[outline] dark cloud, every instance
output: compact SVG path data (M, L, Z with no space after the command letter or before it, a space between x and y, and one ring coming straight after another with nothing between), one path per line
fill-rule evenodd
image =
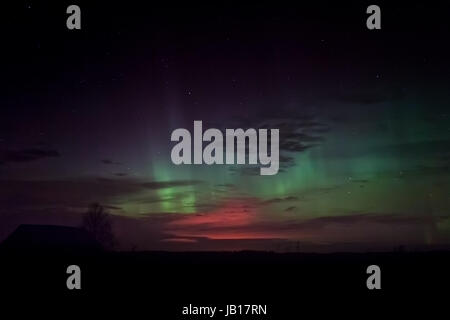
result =
M323 137L317 136L313 136L308 134L296 132L292 132L287 134L284 136L286 139L297 139L304 142L315 142L322 141L323 139Z
M449 174L450 172L450 164L445 164L447 165L421 165L417 166L417 171L421 174ZM407 174L409 173L408 171Z
M323 128L320 123L314 121L302 122L299 123L294 121L289 122L279 123L278 126L280 133L279 142L280 154L291 153L300 153L305 151L312 147L320 144L324 140L323 136L319 135L319 132L310 130L313 128Z
M106 209L115 210L122 210L122 208L117 206L109 205L104 205L102 206Z
M119 177L123 177L128 175L128 173L124 173L120 172L118 173L114 173L114 175Z
M301 142L302 141L292 140L281 140L279 145L280 151L295 152L302 152L314 146L315 145L307 145Z
M294 158L292 156L280 155L279 158L280 167L282 168L292 166L295 164Z
M26 148L28 149L16 150L9 150L2 152L1 157L1 162L6 163L16 163L29 162L38 160L46 158L53 158L60 157L60 153L58 151L50 149L32 148Z
M253 166L245 166L241 167L233 166L229 168L229 170L233 176L234 175L237 174L251 176L258 176L261 174L260 171L260 166L255 166L257 165Z
M106 186L124 187L127 186L134 190L139 190L146 189L155 190L175 187L192 186L200 184L204 182L200 180L183 180L161 181L143 181L135 178L115 179L101 177L97 177L96 180Z
M102 163L108 165L121 165L124 163L118 162L116 162L112 160L108 159L105 159L101 160Z
M288 221L281 223L279 227L285 229L294 229L298 231L304 230L308 230L310 231L323 228L330 225L342 225L361 224L359 223L368 224L402 225L422 225L430 223L430 218L426 215L419 215L395 214L363 213L365 214L354 214L320 217L298 222ZM435 219L442 219L438 217Z
M272 222L261 222L246 226L233 226L233 231L237 232L252 231L265 231L280 232L280 234L288 234L300 232L313 232L331 225L338 225L369 224L378 224L394 226L411 225L417 225L422 226L430 223L430 218L424 215L422 216L414 216L403 214L381 214L370 213L366 214L354 214L334 216L328 216L309 219L301 221L281 221L276 223ZM296 209L295 205L285 209L285 211L291 211ZM217 229L222 229L222 226L218 225L213 231ZM438 220L444 220L446 217L437 217Z
M235 184L229 183L225 183L227 184L218 184L214 185L215 189L213 189L217 192L226 193L236 191L237 188Z
M440 139L438 140L433 140L414 142L403 143L384 145L368 151L371 151L378 154L385 153L393 154L399 157L407 157L407 158L415 156L418 154L423 154L431 158L436 159L434 158L445 156L450 148L450 139Z
M287 196L289 197L279 198L272 198L261 202L261 204L271 204L285 202L291 201L295 201L299 200L298 197L294 196Z
M203 182L199 180L177 180L175 181L155 181L143 183L141 185L146 188L149 189L162 189L176 187L190 186L202 184Z
M249 128L262 129L279 129L279 146L280 156L279 160L280 166L279 172L286 172L291 167L295 166L294 154L304 152L313 147L320 145L325 139L324 134L330 131L330 127L313 115L304 115L289 111L280 111L275 115L272 114L262 115L253 119L245 118L233 118L232 125L227 127L241 128L245 129ZM242 175L259 175L259 166L247 166L238 168L234 167L229 169L234 173L239 173ZM248 144L246 144L246 155L248 158ZM270 134L268 137L268 143L271 143Z
M164 202L168 201L172 201L176 200L176 197L174 196L167 197L153 196L144 196L146 197L142 198L135 199L135 202L139 204L147 204Z
M142 191L148 189L155 190L172 187L194 185L201 183L200 181L189 181L189 180L158 182L152 181L148 182L133 178L114 179L93 177L86 178L78 178L54 180L0 180L0 211L13 212L51 208L56 212L60 210L84 210L91 202L98 202L106 206L115 206L115 199L125 196L138 194Z
M236 186L233 184L227 183L229 184L219 184L215 185L216 187L229 188L233 188Z
M331 128L329 126L323 125L322 126L311 128L309 131L312 133L319 134L323 134L327 133L331 131Z
M332 185L334 186L324 187L312 187L302 191L298 193L300 199L303 201L310 199L314 197L321 197L325 194L328 194L341 188L344 185Z

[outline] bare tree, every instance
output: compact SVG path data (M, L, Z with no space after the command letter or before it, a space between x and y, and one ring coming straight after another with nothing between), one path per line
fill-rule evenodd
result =
M84 214L81 227L90 233L98 243L99 243L106 249L112 249L116 246L116 241L114 235L112 231L112 222L111 216L104 208L104 207L97 203L92 203L89 207L88 211Z

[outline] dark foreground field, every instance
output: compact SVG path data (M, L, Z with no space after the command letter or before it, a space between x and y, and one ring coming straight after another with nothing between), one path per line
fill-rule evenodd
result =
M158 319L205 319L209 316L182 316L182 307L190 304L195 305L260 304L267 305L269 315L262 317L246 316L241 319L287 319L289 315L298 315L309 309L318 314L350 310L357 305L364 305L372 312L386 305L412 310L415 302L448 297L447 290L450 284L450 252L410 253L406 252L353 254L349 253L321 254L246 252L173 253L165 252L115 252L67 253L50 251L36 252L0 252L0 272L1 290L11 297L19 295L22 300L30 299L34 301L64 301L82 307L85 302L91 303L110 312L120 305L131 310L143 310L149 315L158 315ZM68 290L66 286L66 267L73 264L80 265L82 290ZM368 290L366 286L366 267L374 263L381 268L381 290ZM330 303L338 303L343 309L329 310ZM107 306L99 301L109 301ZM215 318L225 317L216 314Z

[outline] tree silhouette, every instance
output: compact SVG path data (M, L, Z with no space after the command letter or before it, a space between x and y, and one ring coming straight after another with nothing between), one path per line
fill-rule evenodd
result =
M88 211L84 214L81 227L90 233L98 243L102 245L106 249L112 249L116 246L116 241L114 235L112 231L112 222L111 216L104 208L104 207L97 203L92 203L89 207Z

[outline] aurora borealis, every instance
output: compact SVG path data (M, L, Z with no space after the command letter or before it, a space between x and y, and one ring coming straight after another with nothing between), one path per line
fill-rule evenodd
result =
M114 228L122 249L159 250L297 250L314 251L391 249L401 246L423 249L450 245L450 117L448 28L437 18L422 24L406 24L406 18L427 11L420 5L409 8L385 7L382 31L365 30L365 5L354 5L347 10L333 7L325 13L318 7L280 5L277 9L264 2L256 7L235 4L212 6L158 7L82 5L83 27L78 31L67 31L59 7L27 2L8 23L17 32L6 37L8 55L2 78L0 139L0 241L22 223L78 225L82 214L91 202L100 202L114 215ZM225 128L280 128L280 172L272 176L259 176L259 166L240 166L174 165L170 159L170 133L177 128L191 128L194 120L202 120L206 127ZM45 11L51 18L41 22L38 17Z

